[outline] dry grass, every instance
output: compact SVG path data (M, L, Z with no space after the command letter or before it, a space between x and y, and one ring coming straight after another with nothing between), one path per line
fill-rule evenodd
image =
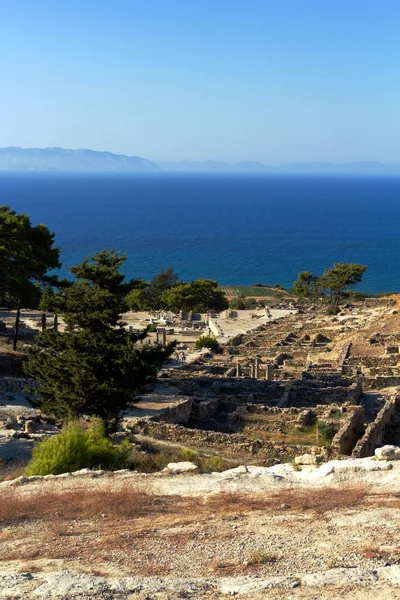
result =
M198 539L201 544L217 539L219 544L224 544L224 539L235 539L237 535L223 520L252 514L262 516L289 512L295 519L305 511L309 511L318 519L328 511L355 508L359 509L366 497L366 491L362 488L308 490L283 490L269 496L224 493L203 497L160 496L150 495L128 486L117 489L108 484L105 488L88 490L80 488L65 490L31 492L25 487L2 490L0 508L0 561L22 561L44 559L79 560L82 564L111 565L117 569L132 565L143 575L167 575L171 570L168 557L171 548L178 554L191 546L194 537L207 535ZM213 571L223 574L257 571L282 558L272 553L260 551L248 556L244 562L216 561L211 567ZM138 561L138 549L144 558Z
M163 515L178 516L181 523L202 517L207 519L212 515L246 514L255 511L270 511L288 510L292 512L312 511L318 514L323 514L332 510L360 507L368 495L365 487L349 488L328 488L304 490L287 489L268 496L227 493L212 495L202 499L191 497L150 495L128 486L115 490L111 485L104 488L89 491L79 488L62 491L43 491L29 494L23 493L17 488L10 488L2 491L0 507L0 524L7 525L21 522L48 519L52 520L56 517L67 519L78 519L100 517L119 519L156 518Z
M333 510L347 509L361 506L367 498L368 492L365 487L335 488L326 488L305 490L293 489L281 490L275 494L266 497L224 493L209 497L207 501L208 506L215 512L244 514L254 511L289 510L293 512L298 512L312 511L320 515Z
M400 547L395 547L385 548L369 545L361 549L358 553L360 555L364 558L370 560L376 561L377 560L383 561L390 564L398 564L400 561Z
M5 463L0 460L0 482L5 481L9 481L21 476L26 468L27 462L19 462Z
M258 551L252 553L247 560L247 565L252 566L256 565L256 566L270 563L274 563L279 560L279 556L265 551Z
M83 489L74 489L66 491L41 492L32 494L20 494L17 488L2 491L0 507L0 524L6 525L26 521L31 521L41 519L52 519L57 516L67 519L89 518L103 515L115 518L132 518L144 516L158 515L169 511L175 500L169 496L151 496L131 488L126 487L118 490L109 489L95 490L89 492Z

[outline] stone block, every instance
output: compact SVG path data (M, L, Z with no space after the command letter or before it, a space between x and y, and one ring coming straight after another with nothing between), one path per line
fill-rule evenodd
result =
M294 460L295 464L300 465L315 465L319 464L323 462L324 458L322 455L318 454L303 454L305 455L297 456Z
M194 472L198 471L198 467L194 463L187 461L182 461L184 462L173 463L169 463L165 469L163 469L163 472L168 472L176 474L183 473Z
M392 445L386 445L382 447L375 449L375 455L378 460L400 460L400 447Z

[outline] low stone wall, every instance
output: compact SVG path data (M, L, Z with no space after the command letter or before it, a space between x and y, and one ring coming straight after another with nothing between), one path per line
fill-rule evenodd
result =
M311 381L304 384L304 379L301 386L296 383L292 384L288 406L312 406L318 404L341 404L345 403L358 404L362 391L362 385L360 380L349 385L340 385L334 386Z
M400 387L400 376L379 376L374 378L366 377L363 378L363 389L383 389L389 387Z
M246 453L255 456L268 458L277 457L283 459L289 459L301 454L309 453L311 449L317 453L327 453L325 448L314 447L299 445L293 445L283 442L273 442L259 439L251 440L246 436L239 434L230 434L192 429L181 426L147 420L142 419L131 425L129 429L132 434L140 434L174 442L178 442L186 444L191 447L201 447L212 448L222 451L228 451L234 453Z
M9 376L23 376L23 362L22 355L18 354L11 353L5 352L0 353L0 375Z
M171 405L161 410L156 414L138 419L138 417L125 417L122 422L123 429L130 430L134 427L137 421L144 422L142 421L155 422L164 422L170 424L179 424L183 425L188 422L192 414L193 404L194 402L192 398L186 397L182 397L182 399Z
M343 366L346 359L348 358L351 346L351 342L344 344L341 352L338 359L338 369L342 369Z
M185 398L179 402L163 410L161 414L153 419L162 421L166 423L177 424L186 424L189 420L192 414L193 400L192 398Z
M208 323L208 327L215 337L221 337L223 334L223 332L220 325L210 317L209 316Z
M332 441L331 449L333 454L346 455L351 455L352 452L355 446L365 432L364 421L364 410L362 406L358 406L353 409L353 413L350 419L347 423L344 423Z
M16 377L0 377L0 394L5 393L13 393L18 394L23 392L25 385L26 381L24 378Z
M400 396L395 396L389 398L378 414L374 422L370 423L367 428L364 435L356 445L352 453L352 457L357 458L362 458L373 455L375 448L382 444L386 426L389 424L396 411L400 406Z

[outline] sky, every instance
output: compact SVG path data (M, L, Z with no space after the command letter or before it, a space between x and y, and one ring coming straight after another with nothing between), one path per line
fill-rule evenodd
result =
M0 146L88 148L140 156L157 161L193 160L260 161L269 164L316 161L340 162L374 160L400 164L400 1L391 0L0 0Z

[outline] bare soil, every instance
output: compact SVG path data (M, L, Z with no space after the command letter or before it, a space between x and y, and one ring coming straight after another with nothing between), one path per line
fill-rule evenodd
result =
M377 494L364 486L335 488L282 490L264 495L219 493L200 497L148 494L128 483L116 488L106 479L95 489L88 490L82 487L57 488L54 482L43 482L41 486L26 486L2 489L0 509L0 572L43 574L58 571L115 577L135 576L173 578L219 578L292 576L297 574L324 571L338 567L377 569L384 566L400 564L400 494ZM357 586L340 591L328 589L313 595L312 590L297 589L271 592L268 598L369 598L368 590L358 590ZM384 597L380 588L372 594L377 598L399 598L388 588Z

